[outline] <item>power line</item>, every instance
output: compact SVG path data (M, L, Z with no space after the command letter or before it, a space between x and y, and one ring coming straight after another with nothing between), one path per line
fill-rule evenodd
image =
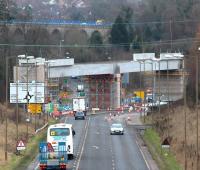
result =
M62 44L61 46L57 44L20 44L6 43L2 43L1 45L0 43L0 47L33 47L48 48L50 47L55 48L67 48L65 47L72 48L96 48L113 47L120 47L129 46L132 44L130 43L126 43L108 44L110 43L104 44ZM153 45L171 45L171 43L174 44L187 44L193 42L200 42L200 39L198 38L187 38L183 39L174 39L172 43L171 40L157 41L142 42L138 42L139 45L144 45L148 46Z

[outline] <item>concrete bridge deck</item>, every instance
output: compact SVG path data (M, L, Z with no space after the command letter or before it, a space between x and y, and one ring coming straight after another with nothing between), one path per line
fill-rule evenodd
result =
M67 58L65 62L62 61L64 60L55 60L50 62L53 62L49 65L51 70L50 75L51 78L58 77L80 76L91 75L112 74L117 74L133 72L148 71L155 71L162 70L160 71L169 70L178 70L182 69L183 65L183 57L175 57L172 55L177 54L181 54L179 53L170 53L171 57L168 58L162 55L161 54L160 60L157 59L152 57L148 58L144 58L138 57L138 60L123 61L109 62L94 63L74 64L67 64Z

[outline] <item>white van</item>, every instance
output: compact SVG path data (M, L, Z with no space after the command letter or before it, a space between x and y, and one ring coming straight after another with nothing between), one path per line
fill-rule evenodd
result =
M51 143L52 147L53 147L54 151L58 151L58 142L66 142L66 146L68 154L69 159L73 159L73 137L75 134L75 132L72 127L72 124L60 123L52 125L51 124L48 128L47 133L47 142Z

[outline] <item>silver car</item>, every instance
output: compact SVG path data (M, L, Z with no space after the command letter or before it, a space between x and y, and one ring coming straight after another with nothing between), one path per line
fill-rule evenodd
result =
M110 128L110 132L111 136L113 134L119 134L123 135L124 133L124 129L121 123L113 123Z

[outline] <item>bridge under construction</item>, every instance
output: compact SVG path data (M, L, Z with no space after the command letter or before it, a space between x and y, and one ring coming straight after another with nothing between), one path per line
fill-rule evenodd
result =
M86 95L90 108L100 108L104 109L111 108L119 108L121 104L121 77L124 73L137 72L151 72L171 70L182 70L184 67L183 58L185 57L180 53L161 53L159 58L156 58L154 53L141 53L139 54L133 54L133 60L125 61L105 62L93 63L75 64L73 58L61 59L49 60L47 61L43 58L37 58L28 60L24 59L19 59L19 66L14 68L14 81L27 82L35 81L38 82L46 82L46 87L48 87L48 92L51 93L51 88L58 89L59 83L60 78L68 77L72 77L83 76L87 77L88 95ZM52 91L52 94L59 95ZM27 69L29 74L27 77ZM50 84L49 79L52 79ZM32 68L36 65L35 69ZM37 77L34 75L39 75Z

